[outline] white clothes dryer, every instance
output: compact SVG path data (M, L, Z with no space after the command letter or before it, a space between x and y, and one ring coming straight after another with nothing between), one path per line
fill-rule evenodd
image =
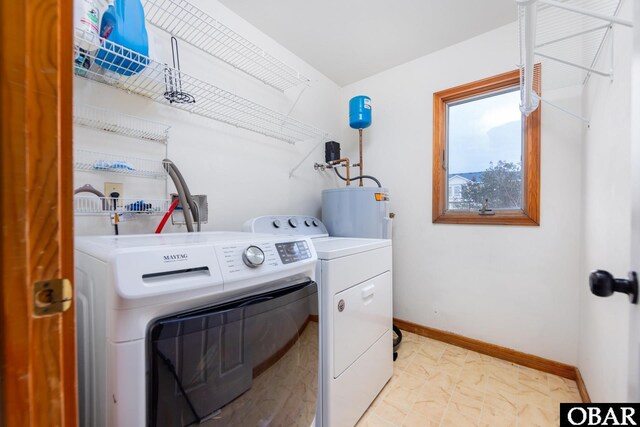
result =
M321 298L322 400L322 418L325 426L354 426L391 377L393 373L392 290L392 244L390 239L377 239L329 237L324 224L313 216L262 216L245 222L244 230L293 237L309 236L318 255L316 278L319 285Z

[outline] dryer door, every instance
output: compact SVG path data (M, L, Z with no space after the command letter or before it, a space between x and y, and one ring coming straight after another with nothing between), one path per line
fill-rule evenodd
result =
M392 279L391 272L386 272L334 295L333 304L334 334L334 368L333 377L336 378L381 337L387 331L392 328ZM392 353L391 346L388 354Z

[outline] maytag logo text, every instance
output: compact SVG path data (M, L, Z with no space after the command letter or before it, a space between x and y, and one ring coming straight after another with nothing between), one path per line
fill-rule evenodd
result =
M172 254L170 255L164 255L163 257L164 263L169 262L184 261L188 260L188 255L186 254Z

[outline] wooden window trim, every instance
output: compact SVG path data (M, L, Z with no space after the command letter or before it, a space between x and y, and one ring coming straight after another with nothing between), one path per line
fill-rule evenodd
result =
M540 125L541 105L525 119L525 141L523 145L524 165L524 181L523 210L500 210L491 216L482 216L475 212L458 212L446 210L447 202L446 198L447 170L444 162L446 143L446 108L448 103L453 102L519 85L520 81L519 70L516 70L438 92L433 94L433 173L432 216L433 223L539 226L540 222ZM534 89L540 96L540 81L541 69L540 64L535 65L535 74Z

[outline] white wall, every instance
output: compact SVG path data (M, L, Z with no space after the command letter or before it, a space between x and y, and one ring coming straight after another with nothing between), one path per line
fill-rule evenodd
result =
M392 209L397 215L394 221L394 317L560 361L574 364L577 360L578 281L580 248L581 162L580 121L543 106L542 123L541 227L445 225L432 223L431 213L432 181L432 96L434 92L514 69L518 61L517 29L514 23L358 82L343 89L341 101L343 133L349 156L356 157L356 132L348 129L347 102L351 96L363 94L371 96L373 105L373 124L365 133L365 173L375 175L390 189ZM543 91L557 78L543 65ZM562 98L567 93L546 90L545 97ZM580 110L576 97L562 100Z
M578 365L593 401L626 401L628 397L629 368L628 364L629 352L638 350L629 348L629 323L631 306L626 295L618 294L606 299L595 297L589 291L587 279L590 271L598 269L607 270L617 277L625 278L630 268L631 197L630 126L630 82L632 30L622 27L615 27L615 81L593 77L584 98L584 109L592 113L591 126L584 133L583 168L584 196L581 210L584 222L584 256L579 283L580 295L580 340ZM623 2L621 16L630 19L632 2ZM601 58L608 58L606 52Z
M75 102L113 109L171 125L168 156L181 170L193 194L207 194L209 202L209 222L203 230L239 230L244 221L257 215L294 213L320 215L320 190L335 183L334 177L326 177L312 170L313 162L323 160L323 147L318 147L316 151L298 170L293 178L289 178L289 172L318 142L312 141L293 145L175 109L103 85L75 78ZM340 99L338 86L216 1L193 1L196 5L286 63L312 79L311 87L305 89L291 116L334 134L338 132L338 118L335 113ZM244 74L217 60L208 57L185 43L180 43L180 55L182 71L286 114L292 107L300 91L296 87L284 94ZM76 127L74 143L79 148L162 160L165 150L161 146ZM102 191L104 181L124 182L124 196L143 199L167 197L163 181L81 172L74 177L74 188L87 183ZM113 230L107 217L77 216L76 221L76 234L111 234ZM171 63L170 39L168 34L148 26L151 43L151 56L163 62ZM152 232L161 218L157 216L120 224L121 234ZM169 227L166 231L186 231L183 227ZM170 182L169 191L175 191Z

